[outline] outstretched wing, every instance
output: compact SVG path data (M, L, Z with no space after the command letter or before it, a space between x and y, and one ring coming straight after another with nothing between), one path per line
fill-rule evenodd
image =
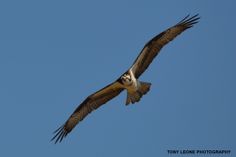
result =
M66 137L69 132L81 121L91 112L104 104L119 94L124 90L119 82L115 82L111 84L102 89L86 98L82 104L80 104L70 117L65 123L64 125L63 125L54 132L55 134L55 136L50 140L54 140L55 138L55 143L60 142L62 141L64 137Z
M150 64L160 51L163 46L164 46L171 41L177 36L187 29L192 27L194 24L198 23L198 21L200 18L197 13L197 15L191 17L187 16L182 20L178 23L172 27L171 27L163 32L156 36L147 43L144 47L139 55L136 59L134 63L131 68L131 70L134 74L136 78L139 78L142 73L147 69Z

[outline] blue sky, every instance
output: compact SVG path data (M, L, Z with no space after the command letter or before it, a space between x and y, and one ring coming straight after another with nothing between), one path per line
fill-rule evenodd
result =
M89 0L83 1L15 1L0 1L0 87L1 103L0 116L1 131L0 140L0 156L91 156L116 157L171 156L167 153L167 149L231 149L233 157L236 150L235 134L236 74L235 68L236 64L236 31L235 10L236 2L232 0L224 1L216 1L204 0L194 1L180 0L176 1L164 0L137 0L128 0L110 1L106 0L94 1ZM62 143L55 145L50 141L53 131L63 123L80 103L89 95L102 88L116 79L129 68L145 43L158 33L175 24L189 13L193 15L197 13L202 17L199 24L184 33L165 47L146 72L142 75L141 80L152 83L151 91L136 104L125 107L126 91L91 114L73 130Z

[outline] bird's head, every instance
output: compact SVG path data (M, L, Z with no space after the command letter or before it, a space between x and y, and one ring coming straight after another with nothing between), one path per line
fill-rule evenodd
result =
M132 80L130 75L129 74L125 74L121 76L122 83L125 85L131 85L132 84Z

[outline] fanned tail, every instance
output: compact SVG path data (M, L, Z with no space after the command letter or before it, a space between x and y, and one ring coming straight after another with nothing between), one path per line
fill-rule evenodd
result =
M152 83L145 82L141 82L140 80L140 86L138 90L134 92L130 93L132 92L127 91L127 94L126 105L129 105L130 103L134 104L135 102L139 102L143 95L144 95L150 90L151 84Z

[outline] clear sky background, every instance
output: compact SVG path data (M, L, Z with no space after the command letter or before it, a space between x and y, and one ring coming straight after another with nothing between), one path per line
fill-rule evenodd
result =
M235 124L236 114L236 30L235 10L236 2L232 0L222 1L200 0L196 1L182 0L126 0L112 1L108 0L54 1L16 1L10 0L8 1L0 1L0 106L0 156L5 157L21 156L27 157L58 156L118 157L171 156L167 153L167 149L231 149L232 154L228 156L235 156L236 146ZM125 107L126 91L91 114L73 130L62 143L55 145L51 141L53 131L64 123L77 106L89 95L102 88L116 79L129 68L146 42L158 33L175 24L188 14L194 15L200 13L201 20L196 26L182 34L164 48L140 79L152 83L151 91L136 104Z

